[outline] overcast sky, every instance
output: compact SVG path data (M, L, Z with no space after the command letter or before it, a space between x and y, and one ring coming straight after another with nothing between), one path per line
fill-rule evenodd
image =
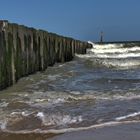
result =
M104 40L107 41L140 40L140 0L0 0L0 19L5 19L13 22L30 26L37 28L46 30L50 32L54 32L65 36L69 36L78 39L88 41L88 40L95 41L99 41L100 36L100 32L103 31L104 33Z

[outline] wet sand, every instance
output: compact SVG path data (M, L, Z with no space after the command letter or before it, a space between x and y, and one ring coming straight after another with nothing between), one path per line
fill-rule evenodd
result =
M6 132L0 132L0 140L46 140L50 138L51 136L51 138L55 136L57 135L51 134L37 134L33 133L29 134L13 134Z
M95 128L93 129L82 131L67 133L60 135L50 139L46 139L49 140L140 140L140 123L134 123L130 124L123 124L115 126L110 126L102 128L96 129Z
M7 132L0 132L0 140L140 140L140 123L132 123L128 124L122 124L114 126L109 126L101 128L95 128L87 130L81 131L71 132L58 135L59 134L43 134L39 133L19 134L11 134Z

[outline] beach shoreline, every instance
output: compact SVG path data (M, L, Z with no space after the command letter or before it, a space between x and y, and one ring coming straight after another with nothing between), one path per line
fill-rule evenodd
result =
M4 132L0 131L0 139L5 140L42 140L79 140L133 140L139 140L140 138L140 122L134 122L132 123L125 123L114 125L110 125L102 127L88 129L76 131L67 132L63 133L34 133L36 132L30 133L16 133Z
M80 131L67 133L60 135L57 136L52 138L46 139L49 140L72 140L70 139L75 140L139 140L140 138L140 123L136 123L138 122L134 123L122 124L112 126L108 126L101 128L95 128L87 130Z

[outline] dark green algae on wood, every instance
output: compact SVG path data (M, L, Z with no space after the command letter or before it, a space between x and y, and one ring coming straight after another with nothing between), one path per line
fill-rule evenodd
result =
M21 25L9 23L8 21L0 20L0 90L1 90L12 85L17 82L20 78L36 72L45 70L48 66L52 66L57 62L63 62L71 61L76 53L81 54L85 54L87 48L91 48L92 46L86 42L79 41L72 38L61 36L56 34L41 30L38 30Z

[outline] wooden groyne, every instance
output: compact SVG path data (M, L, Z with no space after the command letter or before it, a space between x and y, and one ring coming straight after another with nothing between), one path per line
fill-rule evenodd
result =
M45 70L48 66L52 66L57 62L65 62L69 61L73 59L75 53L81 54L85 54L86 53L86 49L91 47L91 45L86 42L84 42L70 38L61 36L56 34L41 30L38 30L21 25L9 23L8 21L0 21L0 90L10 86L17 82L20 78L36 72Z

